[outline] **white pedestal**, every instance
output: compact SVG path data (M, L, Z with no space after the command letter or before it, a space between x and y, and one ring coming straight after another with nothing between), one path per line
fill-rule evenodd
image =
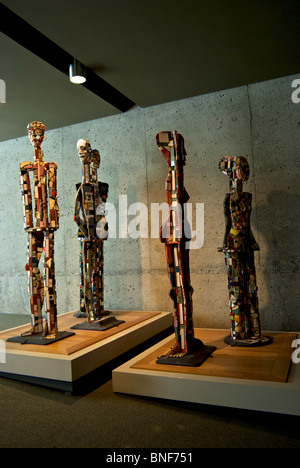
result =
M138 345L167 329L172 325L172 314L167 312L117 311L112 311L112 314L124 320L125 324L105 332L86 331L84 332L75 330L75 336L50 345L42 346L25 344L23 345L5 342L7 338L17 335L30 327L19 327L1 332L0 337L2 348L0 355L0 376L11 378L71 392L76 381ZM69 330L71 325L78 323L78 319L73 318L73 312L59 316L59 329Z
M113 371L113 391L120 393L187 402L277 413L300 416L300 364L290 363L293 350L290 346L290 354L287 358L288 362L279 363L275 356L280 356L281 350L277 347L275 352L276 340L281 338L280 333L275 333L274 345L270 345L259 349L257 348L246 351L241 348L227 348L215 340L204 339L204 344L220 344L220 348L197 370L181 368L175 365L173 371L171 366L155 365L155 356L159 357L161 348L167 349L172 342L167 338L151 348ZM256 375L256 368L251 376L251 362L246 355L252 352L258 363L260 355L267 362L270 369L270 375L266 374L267 365L261 374L262 378L258 378L260 370ZM287 381L276 381L276 377L285 365L287 376ZM210 330L196 330L201 336L209 337ZM292 341L299 334L290 334ZM285 355L289 352L285 343ZM249 368L249 379L245 372ZM224 338L229 331L224 330ZM224 375L235 375L235 377L228 377ZM253 366L257 365L253 361Z

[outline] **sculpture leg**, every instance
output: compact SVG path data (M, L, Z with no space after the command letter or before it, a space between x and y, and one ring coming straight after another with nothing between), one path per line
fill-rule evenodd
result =
M43 332L43 322L42 313L44 298L44 285L42 276L39 269L39 262L43 252L43 242L44 236L42 232L33 233L33 232L28 234L28 262L25 267L25 268L28 273L29 287L31 318L31 323L32 327L30 331L24 333L22 336L28 336L37 334Z
M254 253L250 251L245 259L245 271L247 275L247 312L248 330L248 334L249 338L255 337L259 337L261 334L261 328L259 311L258 302L257 290L256 277L256 273L254 261Z
M261 335L261 330L258 306L256 279L254 263L254 256L253 252L245 252L243 253L226 253L226 262L228 277L228 281L230 304L230 314L232 322L231 335L224 340L227 344L252 347L257 346L263 346L272 343L272 337Z
M168 271L171 288L170 292L170 296L173 302L173 319L175 335L176 342L174 348L168 353L171 354L176 353L181 351L181 345L180 326L179 324L180 322L178 314L178 303L176 289L176 273L174 261L174 252L173 245L166 244L166 252Z
M243 265L239 253L226 253L225 261L227 270L228 283L231 326L231 337L233 341L243 340L246 336L246 315L244 299L244 278Z
M164 355L158 358L156 364L166 364L196 367L200 366L216 349L214 346L205 346L201 340L195 338L193 325L192 288L190 284L189 261L188 251L184 249L182 254L178 244L166 244L166 250L169 276L171 285L170 297L173 301L174 307L174 325L176 342L172 348Z
M93 286L93 298L94 314L95 320L100 320L102 316L103 306L103 243L102 239L96 239L94 242L94 257L93 276L92 280Z
M191 285L190 276L189 251L183 247L183 253L181 256L181 261L182 265L181 268L182 272L183 290L184 288L186 307L185 305L186 313L186 348L188 353L193 352L195 345L194 329L193 318L193 301L192 299L193 289ZM198 347L199 345L199 339L198 341ZM203 344L201 341L201 345Z
M98 283L98 287L99 301L101 313L103 313L104 309L104 243L102 239L98 239L97 241L98 245L97 256L97 268L99 281Z
M93 304L92 284L93 264L93 247L90 241L83 241L83 262L84 284L84 299L85 309L87 314L88 322L90 323L95 321L94 317Z
M80 269L80 313L81 313L85 314L86 312L85 308L84 291L84 277L83 258L83 243L84 242L80 241L80 257L79 261Z
M54 251L54 232L46 232L45 236L44 245L44 251L45 285L46 324L47 324L44 332L44 336L48 338L54 338L58 331L57 322L57 306L56 285L55 274Z
M189 263L189 255L185 250L182 256L178 245L171 244L171 245L166 244L166 251L169 277L171 286L170 296L174 304L174 324L176 343L169 354L183 353L186 354L193 351L194 347L194 338L192 300L192 289L190 284Z

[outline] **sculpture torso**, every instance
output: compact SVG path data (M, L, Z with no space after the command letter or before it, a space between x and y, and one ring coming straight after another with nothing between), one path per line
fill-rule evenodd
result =
M226 222L226 230L223 248L228 251L234 251L239 252L260 250L254 238L251 228L250 221L252 209L252 194L245 192L234 192L226 195L224 206Z
M77 194L76 201L77 209L74 211L78 213L79 230L78 235L79 239L91 241L99 237L96 232L97 224L99 227L99 221L104 217L105 203L107 197L108 185L100 182L95 183L86 183L78 184L77 187L78 192ZM81 208L83 219L79 219L79 212Z
M20 179L23 192L24 220L24 224L25 230L29 232L40 231L56 231L59 227L59 209L57 204L56 179L57 163L44 162L43 158L39 159L35 159L34 163L24 162L20 164ZM30 171L33 175L32 186L30 183ZM34 205L32 202L34 199Z

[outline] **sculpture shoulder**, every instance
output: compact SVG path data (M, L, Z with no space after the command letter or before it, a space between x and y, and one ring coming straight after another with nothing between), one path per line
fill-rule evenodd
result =
M49 169L53 169L57 170L58 168L58 167L57 163L53 162L48 162L50 163L45 163L48 167Z
M99 191L101 195L103 195L107 196L109 189L109 185L106 183L102 182L98 182Z
M27 161L24 161L19 164L19 166L21 171L31 170L33 168L33 164L31 162Z
M234 193L230 193L226 194L226 198L230 198L228 199L233 200L246 199L252 199L252 193L248 192L236 192Z
M109 187L109 184L105 183L100 181L99 183L98 181L98 185L100 189L102 187L107 189L108 191Z

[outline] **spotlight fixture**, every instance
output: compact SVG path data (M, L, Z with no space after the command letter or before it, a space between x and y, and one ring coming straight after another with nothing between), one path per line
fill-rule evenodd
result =
M31 52L62 73L70 78L76 75L76 59L74 64L74 56L70 54L56 44L4 5L0 0L0 32L4 34ZM86 75L86 81L82 84L86 89L122 112L126 112L136 106L134 102L111 85L90 69L80 64ZM0 83L0 94L1 92L1 81Z
M71 82L75 84L82 84L86 82L86 71L84 67L78 60L74 59L74 60L73 64L70 64L69 71L69 77Z

